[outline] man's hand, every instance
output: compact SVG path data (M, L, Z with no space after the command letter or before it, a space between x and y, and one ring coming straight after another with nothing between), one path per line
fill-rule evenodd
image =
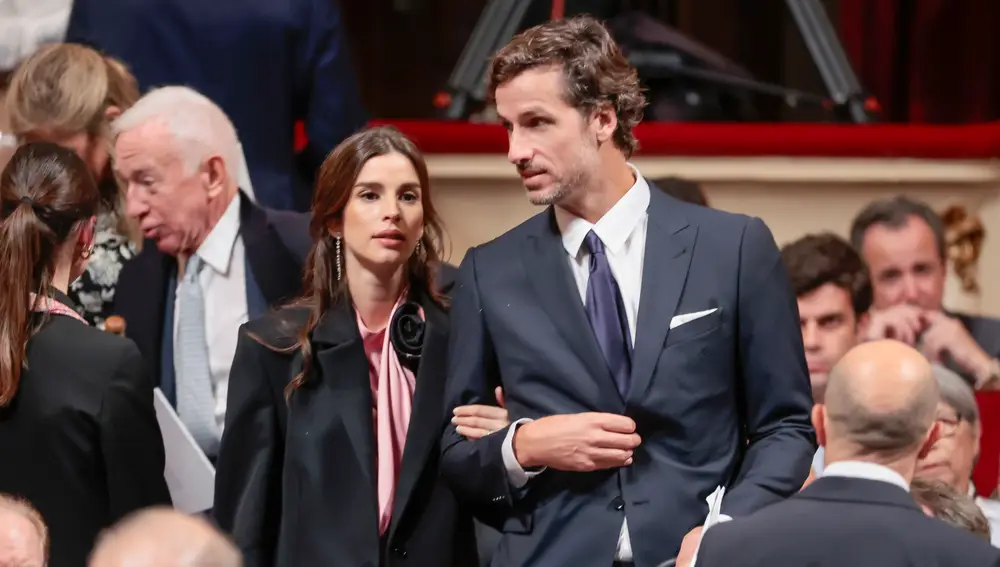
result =
M977 385L982 384L992 375L992 359L978 344L965 327L960 320L948 316L941 312L930 312L925 315L930 325L922 337L921 351L930 361L940 363L946 353L959 368L976 379Z
M699 540L704 526L697 526L686 534L682 541L681 547L676 560L676 567L689 567L693 559L698 546Z
M927 329L930 323L927 316L927 312L916 306L905 304L900 304L883 310L871 310L865 333L866 340L893 339L906 343L912 346L916 345L918 337Z
M498 387L494 390L499 407L486 405L471 405L457 407L453 413L452 423L456 425L456 431L461 435L472 440L479 439L508 426L509 422L508 413L505 409L502 388Z
M583 472L627 466L632 463L633 450L640 445L641 439L635 432L636 426L632 419L621 415L602 413L582 413L576 414L548 416L519 426L513 438L514 454L519 464L525 468L547 467L558 470Z

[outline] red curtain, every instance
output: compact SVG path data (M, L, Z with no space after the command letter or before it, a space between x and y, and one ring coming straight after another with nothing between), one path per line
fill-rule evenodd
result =
M1000 3L995 0L840 0L840 30L845 49L863 86L878 99L883 108L883 120L903 122L960 123L1000 120Z

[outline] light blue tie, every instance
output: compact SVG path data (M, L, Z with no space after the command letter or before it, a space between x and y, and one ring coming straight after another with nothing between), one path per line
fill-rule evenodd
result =
M216 420L214 388L211 380L205 324L205 304L203 291L198 276L205 263L197 256L192 256L177 289L177 332L174 354L177 406L179 416L195 440L208 456L214 456L218 448L220 433Z

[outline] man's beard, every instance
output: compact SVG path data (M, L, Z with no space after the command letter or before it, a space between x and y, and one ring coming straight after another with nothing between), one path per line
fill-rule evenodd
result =
M564 201L576 191L580 190L585 186L589 179L589 175L582 166L574 167L572 174L566 179L560 178L555 180L553 189L549 191L528 191L528 199L531 204L537 206L544 206L557 205Z

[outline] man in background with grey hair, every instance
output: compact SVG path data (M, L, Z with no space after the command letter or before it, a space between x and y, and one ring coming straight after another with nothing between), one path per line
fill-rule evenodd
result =
M982 429L978 407L973 391L966 381L956 373L944 367L933 365L932 370L939 387L940 393L936 416L939 429L939 436L926 456L919 460L916 474L917 478L944 482L959 493L973 499L982 510L990 523L991 539L994 546L1000 547L1000 501L979 498L971 477L979 456Z
M229 370L235 351L239 326L300 293L302 267L311 244L307 215L261 209L241 192L237 180L240 155L235 128L220 108L206 97L186 87L163 87L145 95L113 123L115 171L127 185L127 213L137 221L145 239L141 253L125 265L119 278L114 312L126 319L126 335L135 341L148 364L156 384L175 407L185 425L210 459L216 454L224 422Z
M151 508L131 514L101 536L89 562L89 567L243 567L242 557L236 547L206 521L166 508Z
M854 347L834 366L829 376L824 404L814 406L812 418L818 439L826 448L826 464L822 477L792 497L744 518L719 524L706 531L698 557L699 567L758 567L781 565L884 567L911 565L1000 566L1000 551L969 532L963 532L925 515L908 491L920 458L926 455L938 436L937 414L939 391L929 363L918 351L898 341L876 340Z

